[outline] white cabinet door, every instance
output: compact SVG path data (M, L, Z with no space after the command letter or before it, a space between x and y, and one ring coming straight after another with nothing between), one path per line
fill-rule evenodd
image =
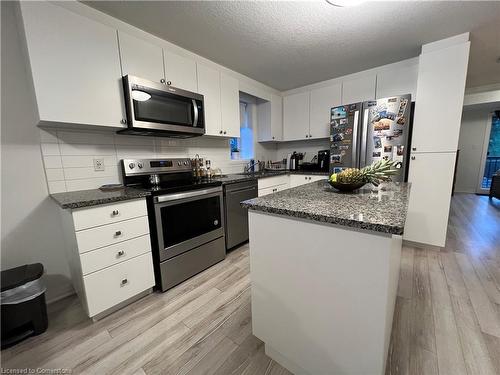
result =
M283 108L282 103L282 97L277 95L271 94L271 101L262 101L257 103L257 116L258 142L276 141L281 141L283 138L283 119L282 112Z
M310 95L310 91L290 95L283 98L283 127L284 139L285 141L309 139L309 125Z
M416 97L416 92L418 72L418 65L414 65L412 66L395 69L377 74L377 80L376 97L377 99L408 94L411 94L412 101L415 101Z
M170 82L172 86L194 92L198 92L197 71L196 62L188 58L176 54L168 50L163 49L164 56L165 72L166 80Z
M163 59L162 48L135 37L118 31L118 36L122 70L122 75L124 76L129 74L135 76L153 81L159 83L164 81Z
M357 78L345 81L343 81L342 86L342 104L349 104L371 100L375 99L376 75L368 75Z
M415 107L412 140L412 150L419 152L454 152L457 148L462 112L470 43L469 42L438 50L420 55L417 90L418 103Z
M198 92L204 96L205 116L206 135L222 136L221 119L221 101L220 78L220 72L202 64L197 64Z
M334 85L320 88L312 90L310 95L310 138L328 138L330 134L330 108L341 105L341 100L342 88L341 84L336 84Z
M407 240L441 247L445 245L454 169L456 153L434 153L412 154L409 168L409 181L411 185L410 197L407 217L404 232L404 239Z
M114 127L125 127L120 122L125 116L120 64L116 30L107 26L76 14L57 5L45 1L41 2L20 2L21 9L36 97L40 121L54 123L72 123Z
M276 141L281 141L283 138L283 104L282 106L283 101L281 96L272 94L271 99L271 140Z
M235 78L221 72L220 76L221 98L221 126L224 136L231 137L240 137L240 120L239 87L239 81Z

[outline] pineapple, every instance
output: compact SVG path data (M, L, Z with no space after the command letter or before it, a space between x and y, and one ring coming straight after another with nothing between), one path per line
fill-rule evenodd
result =
M360 182L371 183L377 187L382 181L390 181L390 176L395 175L398 171L397 169L393 169L395 162L388 160L381 160L361 169L351 168L346 169L339 173L333 174L330 176L330 180L334 182L349 183L362 183Z

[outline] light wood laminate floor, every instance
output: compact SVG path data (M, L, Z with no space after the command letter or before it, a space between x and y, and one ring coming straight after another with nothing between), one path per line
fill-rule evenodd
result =
M262 342L251 334L250 288L248 246L245 245L229 254L226 260L165 293L155 293L94 324L86 318L76 298L71 297L49 306L50 325L47 332L2 352L2 368L69 368L75 373L107 374L290 374L265 355ZM470 374L500 374L500 202L473 195L460 194L453 197L446 247L440 250L403 247L399 287L386 374Z

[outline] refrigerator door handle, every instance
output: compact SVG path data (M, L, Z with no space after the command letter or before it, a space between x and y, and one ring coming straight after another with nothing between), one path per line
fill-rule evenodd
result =
M369 111L367 108L363 110L362 123L361 144L361 148L359 164L360 167L365 167L367 158L366 153L368 138L368 133L367 135L368 127L368 115Z
M355 167L359 167L358 152L358 132L359 122L358 124L359 116L359 110L356 110L354 114L353 127L353 132L352 137L353 141L352 150L352 167L357 168Z

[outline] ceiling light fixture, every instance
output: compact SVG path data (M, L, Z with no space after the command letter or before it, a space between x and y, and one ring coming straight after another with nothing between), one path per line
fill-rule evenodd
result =
M325 1L331 5L339 7L344 7L357 6L367 1L365 0L327 0Z
M145 101L149 100L151 97L152 96L148 93L140 90L132 90L132 97L134 100L142 102Z

